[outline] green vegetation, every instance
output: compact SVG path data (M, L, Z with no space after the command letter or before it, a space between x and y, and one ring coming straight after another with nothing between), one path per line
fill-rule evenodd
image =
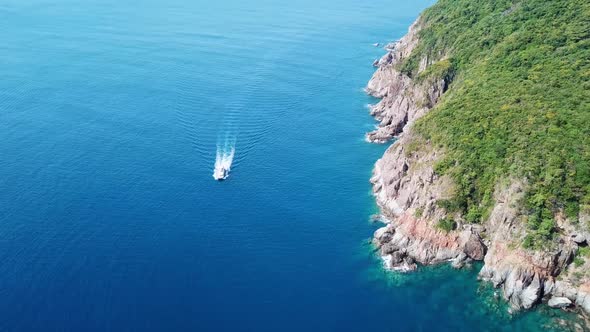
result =
M574 263L577 267L581 266L585 263L585 259L590 256L590 247L586 247L580 247L578 250L574 259Z
M435 172L439 175L443 175L450 169L454 166L455 162L453 159L447 158L443 158L443 159L436 163L433 168Z
M452 80L454 76L456 68L456 64L454 63L453 59L445 59L434 63L425 70L415 77L419 81L423 81L435 78L436 79L444 78L448 81Z
M439 220L436 226L440 229L448 233L449 232L456 229L457 225L455 221L451 218L446 218Z
M420 207L416 209L414 213L414 217L419 218L421 218L423 214L424 210L424 208Z
M409 157L410 156L416 152L420 150L421 146L424 144L424 140L420 138L413 137L406 146L405 149L405 156Z
M529 231L525 246L536 249L551 241L556 231L555 212L562 211L576 223L581 205L590 204L590 0L441 0L423 14L420 43L410 57L399 68L416 79L435 76L453 78L452 86L436 108L416 123L415 131L438 146L444 147L446 158L435 166L435 172L452 176L457 188L454 199L439 202L439 206L462 213L468 222L479 222L489 213L496 184L502 179L513 177L526 180L527 189L523 210ZM424 56L434 59L447 59L436 63L423 73L417 75L418 65ZM441 229L451 224L445 221Z

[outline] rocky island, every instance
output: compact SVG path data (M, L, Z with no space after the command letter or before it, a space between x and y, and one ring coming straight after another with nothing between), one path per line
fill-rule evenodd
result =
M440 0L418 18L403 38L386 47L387 54L373 64L378 67L365 90L381 100L370 111L379 122L378 128L366 135L368 141L377 143L394 142L375 165L370 183L386 225L375 232L373 240L387 269L410 272L420 266L449 262L458 268L471 261L484 261L479 277L499 288L514 310L530 308L543 301L556 308L575 307L590 313L590 128L590 2L583 0Z

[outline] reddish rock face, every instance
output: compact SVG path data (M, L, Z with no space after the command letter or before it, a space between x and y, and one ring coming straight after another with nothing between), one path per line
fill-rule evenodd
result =
M390 222L388 226L380 229L376 232L374 242L381 250L383 256L389 255L390 259L397 257L396 253L403 253L403 257L409 257L424 265L442 263L457 259L464 260L470 259L477 260L483 259L486 249L479 237L472 229L468 227L460 231L455 231L447 233L434 227L425 220L418 219L406 213ZM398 260L390 260L390 268L395 269L396 263L403 264Z

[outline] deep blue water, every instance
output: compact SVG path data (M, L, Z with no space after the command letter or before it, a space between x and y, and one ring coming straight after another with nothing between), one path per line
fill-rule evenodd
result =
M367 242L376 226L368 222L375 209L368 181L373 164L386 147L364 143L363 134L375 125L364 106L374 101L361 92L373 70L369 64L384 52L370 44L400 38L417 15L433 1L372 0L213 1L165 0L135 1L3 0L0 4L0 331L409 331L537 330L552 321L538 311L509 318L501 301L494 300L491 290L475 281L477 270L456 272L447 267L429 268L412 275L395 275L382 271ZM235 158L230 178L221 184L211 178L218 144L235 141Z

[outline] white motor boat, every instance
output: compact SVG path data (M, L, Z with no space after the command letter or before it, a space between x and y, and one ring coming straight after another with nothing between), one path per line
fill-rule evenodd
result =
M232 165L233 160L235 151L233 145L228 147L226 143L226 148L218 146L215 163L213 177L215 180L220 181L227 179L229 175L230 169Z
M216 167L213 174L213 178L218 181L224 180L228 177L229 173L229 169L228 169L223 166L218 166L220 167Z

